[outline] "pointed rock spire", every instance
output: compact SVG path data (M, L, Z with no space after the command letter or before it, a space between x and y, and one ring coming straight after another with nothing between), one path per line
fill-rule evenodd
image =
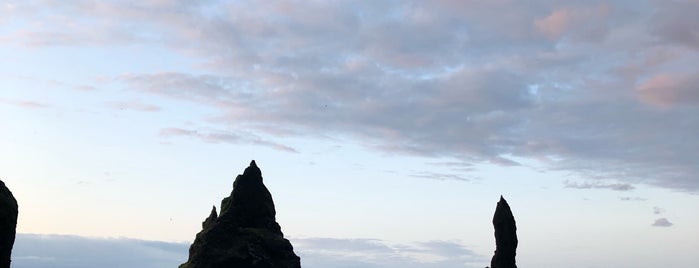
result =
M495 231L496 245L496 250L491 262L491 268L517 268L515 259L518 242L516 231L516 223L513 215L508 203L501 195L499 202L497 204L493 219L493 223Z
M262 177L261 176L261 172L256 163L255 160L252 160L249 166L249 167L246 168L243 174L243 175L253 177L256 179L260 178L259 179L261 184Z
M4 182L0 179L0 268L9 268L11 261L11 253L15 240L17 219L18 215L18 205L16 200L10 190L5 186Z
M280 227L275 218L276 213L271 194L263 183L261 172L253 160L243 173L235 178L231 194L222 200L220 215L216 216L215 206L208 218L203 223L203 230L197 234L194 242L191 246L189 260L179 268L228 268L232 267L259 268L300 268L300 259L293 251L291 243L284 238Z
M216 209L216 206L213 206L212 210L210 214L205 220L206 221L202 222L202 229L207 229L213 225L216 220L217 220L218 216Z

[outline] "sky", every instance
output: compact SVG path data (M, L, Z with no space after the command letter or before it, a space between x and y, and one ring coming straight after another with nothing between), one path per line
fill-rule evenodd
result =
M508 200L517 221L519 241L517 260L519 267L695 267L699 260L699 163L699 15L699 0L657 1L516 1L512 0L466 1L175 1L0 1L0 177L15 194L20 207L13 267L173 267L187 260L187 249L213 206L230 193L233 180L254 158L275 201L278 221L305 267L486 267L495 248L491 218L501 194Z

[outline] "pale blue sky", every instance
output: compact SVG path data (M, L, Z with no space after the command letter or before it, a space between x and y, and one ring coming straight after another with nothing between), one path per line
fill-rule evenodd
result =
M304 267L450 267L485 267L495 247L491 219L501 193L509 201L520 229L519 267L694 267L699 260L694 252L699 246L699 165L695 164L699 150L699 72L698 3L694 1L406 1L393 2L161 1L0 1L0 176L20 201L18 266L54 265L80 254L80 248L98 245L105 250L146 245L151 268L187 259L181 245L192 241L209 209L230 193L233 179L255 158L275 201L280 225L301 256ZM75 245L75 251L57 251L61 244ZM42 242L47 251L32 252Z

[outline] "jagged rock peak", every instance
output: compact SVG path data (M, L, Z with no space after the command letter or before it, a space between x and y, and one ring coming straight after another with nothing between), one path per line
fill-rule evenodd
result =
M243 174L245 176L252 176L256 178L262 179L261 172L256 163L255 160L252 160L249 166L249 167L246 168Z
M11 253L14 243L16 232L16 227L18 212L18 205L16 200L11 191L7 188L2 180L0 180L0 268L9 268L11 261Z
M210 214L209 218L214 218L214 219L218 217L217 210L216 211L216 206L212 206L212 210Z
M216 209L216 206L213 206L212 210L210 214L205 220L206 221L202 222L202 229L206 229L213 225L216 220L217 220L218 216Z
M289 241L283 237L280 227L275 218L276 213L271 194L262 182L261 172L254 159L241 175L237 176L233 184L233 189L230 195L222 200L220 212L217 216L215 207L202 225L202 231L197 234L196 238L189 251L190 255L188 261L179 267L182 268L300 268L300 259L293 251L293 247Z
M518 242L516 231L516 223L510 207L506 200L501 196L499 201L497 204L493 219L493 223L495 231L496 245L496 250L491 262L491 268L517 268L515 259Z

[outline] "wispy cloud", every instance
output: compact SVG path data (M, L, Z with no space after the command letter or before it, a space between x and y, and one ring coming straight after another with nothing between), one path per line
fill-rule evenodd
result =
M26 100L10 100L0 99L0 103L8 104L11 105L23 108L34 109L40 109L52 107L49 105L41 102Z
M620 197L619 199L622 201L646 201L649 199L638 197Z
M583 183L567 181L564 183L566 188L579 189L607 189L617 191L629 191L635 189L633 185L625 183L616 183L594 182L581 182Z
M144 103L140 101L136 100L132 100L130 101L121 101L109 102L108 104L111 108L119 110L130 110L146 112L157 112L161 110L160 106Z
M166 129L161 129L159 135L164 138L169 138L181 136L193 138L209 143L220 143L243 144L250 144L268 147L281 151L292 153L299 153L296 149L285 145L265 140L253 134L242 132L223 132L219 131L215 132L209 132L177 128L164 128Z
M430 179L443 181L448 180L464 181L468 181L472 180L468 178L458 174L447 173L443 173L427 172L424 171L420 172L415 172L410 175L411 177L420 178Z

